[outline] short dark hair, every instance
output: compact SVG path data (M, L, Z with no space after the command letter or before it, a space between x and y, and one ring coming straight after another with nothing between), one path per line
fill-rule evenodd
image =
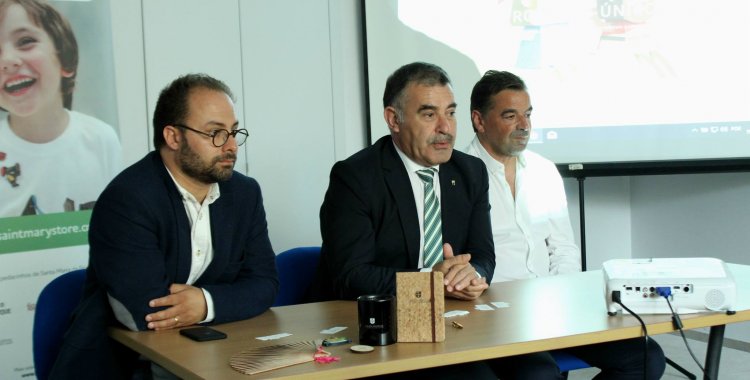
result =
M64 107L68 109L72 108L72 101L79 59L77 42L70 23L52 6L45 1L39 0L8 0L6 1L0 1L0 8L2 13L6 12L8 7L13 4L19 4L28 14L30 19L39 27L43 28L53 42L62 69L71 74L68 77L64 76L61 79L61 92Z
M491 97L503 90L509 89L516 90L527 90L526 86L523 80L519 77L507 71L502 71L488 70L474 86L471 95L470 111L478 110L483 115L488 111L491 103Z
M234 101L234 97L230 89L225 83L206 74L187 74L179 77L173 81L161 91L156 106L153 117L153 122L154 134L153 139L154 145L157 150L166 144L163 135L164 126L184 123L189 111L188 106L188 101L191 91L198 88L203 88L225 93Z
M441 68L433 64L422 62L415 62L402 66L389 76L386 82L383 98L383 104L384 108L392 106L399 111L399 118L403 107L403 100L404 90L410 83L414 83L431 86L438 85L447 85L451 83L447 73Z

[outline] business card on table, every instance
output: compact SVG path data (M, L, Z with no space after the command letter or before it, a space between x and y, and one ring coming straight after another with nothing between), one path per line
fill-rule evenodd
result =
M506 302L503 302L499 301L497 302L491 302L491 304L497 308L506 308L510 307L510 304Z
M477 304L479 305L475 305L475 310L486 311L490 311L494 310L492 307L492 306L485 304Z

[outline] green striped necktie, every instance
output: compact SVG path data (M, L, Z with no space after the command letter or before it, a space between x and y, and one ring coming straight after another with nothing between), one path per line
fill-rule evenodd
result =
M431 268L443 258L442 243L442 229L440 205L434 190L434 185L433 180L436 169L431 169L418 170L417 173L424 184L424 249L423 256L424 268Z

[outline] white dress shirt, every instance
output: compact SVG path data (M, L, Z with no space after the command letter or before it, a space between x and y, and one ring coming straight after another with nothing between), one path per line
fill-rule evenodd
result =
M489 199L491 207L491 219L496 258L496 263L493 282L497 282L522 279L580 271L580 252L574 240L567 208L567 201L562 180L556 167L552 162L533 152L527 150L521 153L516 159L515 200L505 176L505 166L488 154L476 136L465 152L481 159L486 165L489 176Z
M190 272L186 285L193 285L209 266L213 258L212 235L210 221L210 210L209 206L219 198L220 194L220 190L217 183L212 184L202 204L188 191L181 186L174 178L171 172L167 169L181 195L191 227L191 245L192 255ZM215 316L212 298L209 292L202 288L207 308L207 317L201 323L209 322L213 320Z

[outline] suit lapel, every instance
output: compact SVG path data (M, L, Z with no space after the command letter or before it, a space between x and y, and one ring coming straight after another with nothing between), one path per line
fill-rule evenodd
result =
M419 222L417 214L415 201L411 184L403 164L394 147L390 137L384 143L384 148L382 158L382 164L384 175L384 179L398 210L399 217L405 238L410 267L417 267L419 256L419 243L420 239Z
M461 204L456 198L458 193L456 190L457 186L461 186L454 164L449 160L447 163L440 165L440 185L441 193L440 197L441 201L441 217L444 242L447 242L447 232L450 232L451 223L455 218L456 213L455 206Z
M214 250L212 261L205 273L201 276L200 281L216 279L221 273L220 268L226 268L231 257L232 243L233 229L237 226L228 220L230 214L232 214L231 209L234 204L233 195L228 186L223 186L220 182L220 195L218 199L210 205L210 218L213 252Z
M175 266L166 268L167 271L172 271L174 282L185 283L189 276L192 259L191 231L189 222L182 197L174 181L168 172L157 151L156 153L156 161L157 169L161 175L165 187L171 204L171 209L175 223L175 232L177 236L176 248L173 252L177 255L174 259Z

